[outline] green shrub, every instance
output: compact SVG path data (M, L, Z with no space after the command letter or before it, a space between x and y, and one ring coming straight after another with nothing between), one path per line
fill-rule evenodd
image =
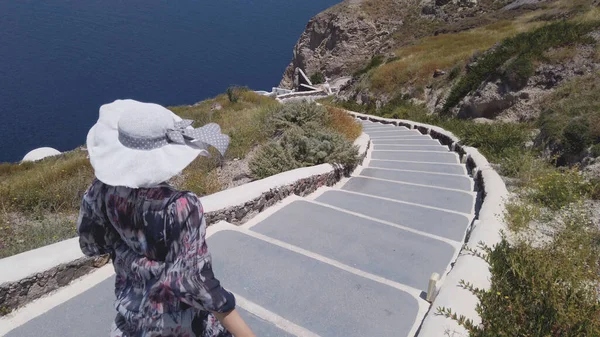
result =
M261 179L280 173L301 167L301 164L297 162L291 149L282 146L279 142L273 141L260 148L259 150L253 158L249 165L251 171L254 177Z
M563 131L562 138L562 142L563 148L566 154L571 155L576 155L582 152L587 149L591 142L589 135L589 126L586 120L579 119L575 119L568 124Z
M522 186L526 185L532 181L532 179L546 172L550 172L556 168L548 162L538 157L536 153L530 150L517 150L513 151L509 151L509 155L503 157L499 162L500 166L498 172L502 175L507 177L518 178L519 185Z
M304 128L294 127L286 131L279 141L271 143L261 148L250 163L250 168L255 178L263 178L292 169L328 163L346 168L350 168L356 165L358 157L358 150L353 144L340 134L327 130L322 130L318 124L306 124Z
M589 185L588 194L590 199L595 200L600 200L600 177L595 177L590 180Z
M487 260L491 267L491 288L487 291L475 288L470 284L463 282L463 286L475 293L480 302L476 309L482 320L481 326L473 326L472 322L463 319L471 337L524 336L549 336L590 337L600 335L600 305L598 289L595 285L600 281L598 268L600 252L598 243L600 239L597 229L591 228L589 221L574 215L563 222L565 228L558 232L553 241L542 247L533 247L526 242L520 241L512 245L505 239L493 248L485 247L488 253ZM440 308L441 313L450 316L454 315L449 309Z
M270 127L274 128L275 132L279 134L292 127L302 127L306 124L312 122L324 125L327 120L327 111L324 106L320 106L315 103L297 102L299 103L289 103L281 105L273 114L269 122Z
M237 103L242 95L242 93L248 91L248 88L236 86L231 86L227 88L226 92L228 99L231 103Z
M515 90L519 90L526 86L529 78L534 74L535 70L532 61L529 57L521 56L509 64L504 72L503 76L505 79L511 86Z
M598 90L600 90L600 77L598 73L586 76L578 77L562 85L542 102L543 109L538 123L541 133L541 138L547 146L560 156L570 156L578 154L593 143L600 143L600 100L598 100Z
M600 144L594 144L591 148L590 152L591 152L592 157L597 158L595 157L600 157Z
M439 124L441 126L452 132L465 144L469 146L476 147L492 162L499 162L504 158L513 156L522 151L525 143L530 137L531 126L527 124L509 123L505 123L499 122L491 124L481 124L453 119L448 119Z
M515 66L514 73L521 81L531 73L531 62L542 57L544 52L550 48L580 43L590 42L590 38L586 35L600 25L598 22L588 23L579 23L563 21L544 26L529 32L521 33L512 38L506 39L496 48L479 58L476 65L453 87L445 104L443 110L447 112L459 103L462 98L477 88L488 78L501 75L501 67L513 57L517 57L518 62Z
M334 105L350 111L359 112L368 114L377 115L377 110L375 104L360 104L354 101L335 101L329 103Z
M450 81L454 80L459 77L463 69L463 65L460 63L459 63L454 66L453 66L448 74L448 78Z
M357 163L358 149L348 140L340 134L332 131L318 129L314 126L302 129L298 128L294 128L285 134L282 140L283 146L292 150L296 159L304 166L309 166L328 163L345 167L352 167Z
M317 72L313 74L312 74L310 78L311 83L314 84L320 84L325 82L325 75L321 72Z

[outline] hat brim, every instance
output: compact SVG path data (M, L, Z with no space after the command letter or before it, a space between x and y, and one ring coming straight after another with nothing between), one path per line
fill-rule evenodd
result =
M126 109L120 109L110 104L127 105L130 100L120 100L101 107L99 120L89 131L87 137L87 147L91 164L94 169L96 178L106 184L113 186L123 186L134 188L152 187L164 182L183 171L198 155L209 155L208 151L200 147L176 144L171 144L152 150L137 150L125 147L118 139L118 122L120 117ZM171 113L176 121L181 121L180 117L165 109Z

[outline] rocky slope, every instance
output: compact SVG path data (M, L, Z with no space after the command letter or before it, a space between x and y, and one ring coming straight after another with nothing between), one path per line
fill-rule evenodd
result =
M479 19L498 8L502 8L508 4L511 11L516 12L545 0L519 0L513 2L509 0L347 0L319 14L310 20L294 48L292 61L286 69L280 86L288 89L292 86L295 67L300 67L309 76L319 72L331 78L351 75L366 65L373 55L383 54L393 57L393 49L421 37L436 34L459 31L490 22L491 18Z
M339 77L352 74L353 71L370 59L372 55L389 49L389 44L385 43L390 37L395 28L399 26L401 22L388 19L375 19L363 11L363 0L347 0L319 14L310 20L295 47L293 53L293 59L285 71L280 87L291 88L293 81L294 70L299 67L309 76L319 72L329 77Z

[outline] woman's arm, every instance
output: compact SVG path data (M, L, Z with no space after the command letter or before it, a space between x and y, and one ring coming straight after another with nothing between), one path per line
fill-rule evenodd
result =
M165 263L165 269L159 280L150 291L150 298L158 302L168 301L172 297L176 298L183 303L200 310L212 312L225 328L236 337L256 337L235 309L236 304L234 295L223 288L218 280L214 275L212 268L212 260L205 240L206 230L206 225L201 204L197 197L189 192L186 195L176 200L170 208L170 216L168 220L172 235L170 247Z
M111 226L107 226L103 219L94 211L93 202L97 192L95 184L93 184L86 192L83 197L81 202L79 215L76 226L79 237L79 242L82 252L87 256L96 256L108 254L113 254L113 246L120 238L117 233L113 230Z
M235 309L227 313L223 313L213 312L215 316L228 331L234 335L234 337L257 337L250 329Z

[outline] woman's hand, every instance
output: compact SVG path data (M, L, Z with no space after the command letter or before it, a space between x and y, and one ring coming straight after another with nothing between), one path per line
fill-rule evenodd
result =
M231 333L236 337L256 337L256 336L247 325L235 309L227 313L223 313L213 312L215 316L227 330Z

